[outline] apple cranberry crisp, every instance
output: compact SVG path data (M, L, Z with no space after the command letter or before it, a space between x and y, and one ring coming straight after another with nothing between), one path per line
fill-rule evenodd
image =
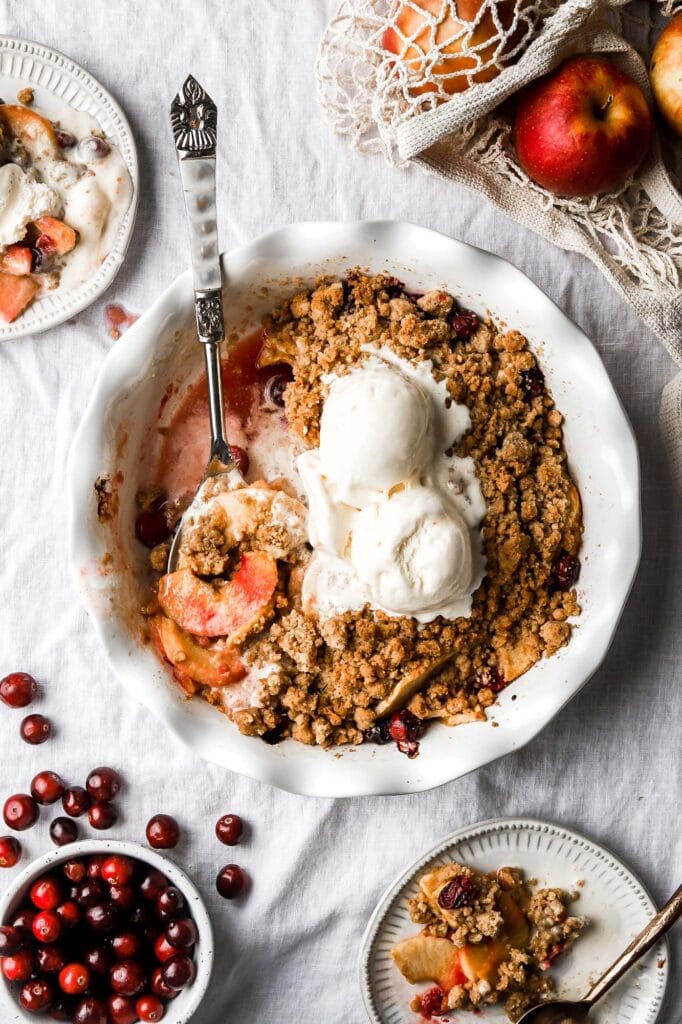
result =
M554 988L547 972L554 961L574 943L587 923L584 919L569 915L568 906L579 897L556 888L534 889L519 868L504 867L487 875L457 863L449 863L421 875L417 896L407 902L412 922L424 926L419 934L399 942L390 952L397 967L410 983L436 983L414 998L411 1009L429 1019L451 1010L476 1010L501 1002L513 1022L530 1006L545 1000Z
M410 496L424 509L423 523L443 522L443 545L471 542L471 562L464 577L470 583L450 603L463 611L450 617L433 606L424 616L394 612L360 588L341 610L323 613L305 595L318 555L297 473L265 483L252 471L245 489L207 494L184 531L179 571L165 575L168 538L183 506L157 489L140 492L137 537L149 547L156 583L146 610L157 649L186 689L226 711L243 733L275 742L290 736L303 743L323 745L396 741L402 752L414 757L425 722L432 719L451 725L482 719L499 692L544 656L551 656L570 640L570 618L579 613L574 586L578 578L582 523L580 497L570 474L562 439L562 420L526 338L462 308L443 290L411 295L395 277L369 276L356 268L342 280L325 278L279 305L266 320L255 354L260 373L277 372L279 402L284 408L281 444L299 455L298 466L317 454L325 405L334 384L368 368L371 387L384 388L381 366L399 363L400 386L435 390L443 419L460 414L459 436L437 455L449 473L455 464L466 471L454 488L459 511L422 480L387 488L392 516ZM428 529L413 537L399 583L412 582L430 536ZM356 515L353 546L367 519L352 495L346 510ZM437 571L431 558L417 584ZM380 466L382 453L369 450L370 464ZM424 442L417 415L415 446ZM391 457L402 458L400 444Z

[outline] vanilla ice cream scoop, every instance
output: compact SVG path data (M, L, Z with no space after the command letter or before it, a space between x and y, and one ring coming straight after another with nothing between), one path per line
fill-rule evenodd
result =
M432 458L433 438L429 397L419 385L390 364L375 361L334 380L324 405L320 428L320 461L323 472L337 499L351 506L358 507L401 483L415 478Z
M367 588L373 604L391 613L412 615L417 619L439 615L452 617L461 612L460 605L472 583L472 550L468 527L454 505L432 488L417 485L400 490L384 502L366 507L358 516L354 524L350 558L358 577Z
M45 215L55 215L61 210L62 202L56 191L49 186L37 181L32 173L27 173L16 164L8 163L0 168L0 247L4 247L20 241L25 237L27 223Z

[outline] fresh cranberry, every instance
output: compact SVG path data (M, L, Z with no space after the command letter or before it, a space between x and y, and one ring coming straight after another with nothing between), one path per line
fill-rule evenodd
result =
M169 886L161 892L156 902L156 914L161 921L168 921L176 917L185 910L185 900L180 890L173 886Z
M78 827L74 819L61 816L53 820L49 828L50 837L55 845L59 846L63 846L76 841L78 837Z
M101 830L105 830L111 828L117 821L118 815L114 805L106 802L99 802L92 805L88 812L88 819L90 824L94 829Z
M153 995L144 995L137 1000L136 1005L136 1012L141 1022L150 1022L153 1024L163 1018L165 1011L165 1005L159 998Z
M132 885L125 885L111 884L109 890L109 899L120 909L125 910L129 910L134 906L136 898L136 891Z
M9 797L4 804L3 813L5 824L9 827L19 831L27 830L34 825L39 815L39 807L30 795L20 793Z
M87 996L78 1002L73 1017L73 1024L107 1024L107 1009L105 1004L100 1000L91 996Z
M107 1007L109 1018L112 1024L134 1024L138 1019L138 1014L133 1000L120 994L112 994L107 1001Z
M87 872L86 866L83 861L77 860L72 860L64 863L61 870L70 882L77 883L85 879Z
M16 865L21 857L22 851L21 843L15 838L10 836L0 837L0 868L10 868Z
M74 147L77 141L75 136L69 132L61 130L55 130L55 138L58 146L63 149L69 149Z
M14 926L0 926L0 956L14 955L24 946L24 937L22 932Z
M264 389L264 397L266 401L279 408L283 408L285 404L284 394L288 385L292 379L292 373L289 367L284 367L282 372L277 372L266 381Z
M34 918L32 929L34 937L40 942L45 943L55 943L59 938L62 931L62 925L59 917L53 910L41 910Z
M57 913L61 920L65 928L72 928L79 924L82 917L80 909L74 901L69 900L62 904L57 909Z
M79 963L70 963L61 969L58 980L60 987L64 993L75 996L83 994L88 988L90 984L90 972L87 966Z
M243 821L238 815L228 814L221 817L217 822L215 828L216 836L223 844L232 846L238 844L243 832Z
M495 666L490 667L485 667L477 670L475 677L475 688L480 689L484 688L489 689L494 693L498 693L505 689L508 684L506 680Z
M442 888L438 897L438 903L440 907L446 910L460 909L461 907L468 906L472 903L476 896L477 892L477 887L475 882L471 877L460 875L455 877Z
M22 934L25 940L32 938L32 925L35 917L35 913L32 909L24 907L14 918L11 923L13 927L19 930Z
M85 918L90 927L94 930L100 932L108 932L113 930L116 926L118 922L118 912L112 903L108 902L102 902L86 908L85 913Z
M450 323L455 335L457 341L466 341L473 335L478 328L480 322L478 317L473 311L461 309L452 314L450 318Z
M142 947L142 940L140 936L134 932L130 931L126 931L115 934L111 940L111 947L115 958L123 960L133 958L140 954Z
M32 745L39 745L45 742L51 736L51 726L49 720L40 714L31 714L23 719L20 728L20 734L23 740Z
M48 1011L54 999L54 991L49 982L43 979L32 979L23 986L20 993L20 1000L22 1007L31 1013L42 1013Z
M99 975L107 975L112 963L112 955L108 947L103 944L99 944L92 947L87 950L84 955L84 961L91 971Z
M101 868L101 878L109 884L124 885L130 882L133 876L134 869L132 861L128 857L117 855L113 855L104 861Z
M106 855L101 855L97 854L90 857L87 862L87 875L89 879L94 879L101 880L101 870L104 862L108 859Z
M196 967L192 958L186 955L177 955L164 963L162 970L163 979L170 988L177 989L181 989L192 983L196 975Z
M38 238L33 246L31 246L31 269L33 273L45 273L50 271L54 265L56 254L56 250L51 238L47 234L42 234Z
M554 589L560 591L568 591L577 583L580 573L580 562L577 557L567 552L563 552L555 562L552 571L551 582Z
M3 975L8 981L21 983L29 979L34 969L34 956L30 949L23 949L15 954L5 956L0 959L0 965Z
M44 771L37 774L33 779L31 783L31 794L38 804L45 805L50 805L54 803L62 797L66 789L65 784L58 774L52 771Z
M166 507L166 498L158 498L149 508L141 512L137 517L135 525L135 533L138 540L149 549L153 548L169 539L171 535L171 530L168 523L165 511Z
M169 886L169 880L160 872L156 870L152 870L143 880L140 885L140 892L144 899L155 902L163 890Z
M250 462L247 452L239 446L233 445L229 445L230 456L241 473L244 477L248 472Z
M164 814L157 814L150 819L146 828L146 837L149 844L152 848L159 849L167 849L174 848L177 844L179 840L180 832L177 821L171 816Z
M239 896L245 889L247 880L244 872L237 864L228 864L221 869L216 878L216 887L220 895L226 899L233 899Z
M93 801L98 802L108 802L114 799L121 789L121 779L119 774L113 768L102 766L92 770L89 774L86 781L86 788Z
M154 946L154 954L157 961L163 963L177 955L177 949L171 945L163 934L156 939Z
M87 792L83 787L77 786L73 786L66 790L62 798L62 805L65 812L71 817L79 817L86 813L90 806L91 801Z
M444 993L438 986L434 986L423 993L420 998L420 1008L422 1016L428 1020L435 1015L440 1015L446 1012L447 1008L444 1004Z
M166 999L171 999L178 995L179 990L172 989L163 978L162 967L157 967L152 972L150 980L150 986L152 993L161 998Z
M146 980L144 969L138 961L132 960L123 960L113 965L109 972L109 982L112 990L125 996L131 997L137 995L143 988Z
M95 159L101 159L107 156L110 152L110 145L103 139L98 136L90 136L81 140L78 146L79 156L85 161Z
M545 378L543 373L539 366L536 364L529 369L521 371L520 376L520 386L525 396L532 399L541 395L545 386Z
M170 922L165 931L166 938L171 945L180 950L190 950L195 944L198 937L197 929L194 921L190 918L179 918Z
M22 708L30 705L35 698L37 691L37 685L35 679L26 672L15 672L4 677L0 682L0 699L8 706L15 708Z
M105 897L105 890L103 885L100 880L88 878L82 882L77 884L75 888L74 899L82 907L91 907L102 902Z
M384 745L391 742L391 735L389 727L389 723L386 719L375 724L365 731L364 736L364 741L374 743L378 745Z
M423 722L406 708L393 714L389 720L389 730L391 737L397 745L399 751L405 754L410 758L416 757L419 752L419 740L423 733Z
M57 973L63 968L66 963L65 957L59 946L52 944L39 946L36 951L36 965L38 970L42 973Z
M55 910L62 901L63 895L62 888L57 879L52 877L44 877L34 883L31 887L29 895L31 903L40 910Z

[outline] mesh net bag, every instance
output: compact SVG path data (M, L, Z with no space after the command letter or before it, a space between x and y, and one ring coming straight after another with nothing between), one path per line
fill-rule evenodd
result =
M390 163L416 162L429 171L477 191L511 217L565 249L586 254L682 365L682 201L678 189L681 169L678 146L662 154L658 141L634 179L617 191L586 199L558 198L530 180L518 164L511 139L512 127L504 102L527 83L553 69L567 57L577 53L603 53L635 79L650 99L647 65L656 20L682 7L682 0L663 0L657 4L622 0L342 0L321 42L317 67L318 97L334 130L349 136L355 148L380 150ZM682 373L664 391L662 414L664 433L682 482Z

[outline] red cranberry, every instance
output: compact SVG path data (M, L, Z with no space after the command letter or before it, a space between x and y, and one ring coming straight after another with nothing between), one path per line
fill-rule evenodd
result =
M138 1014L133 1000L119 994L114 994L109 997L107 1004L108 1013L111 1024L135 1024L138 1020Z
M451 315L450 322L454 332L457 341L466 341L474 334L479 325L479 318L473 311L461 309Z
M93 801L100 802L108 802L114 799L121 789L121 779L119 774L113 768L103 766L93 769L89 774L86 781L86 788Z
M31 1013L42 1013L47 1011L50 1007L54 998L54 990L48 981L41 979L32 979L23 986L20 993L20 1000L22 1007Z
M244 872L238 865L232 864L228 864L221 869L217 876L216 883L217 890L222 897L226 899L233 899L239 896L244 890L246 886L246 876Z
M55 910L62 901L63 894L62 889L57 879L52 877L43 877L34 883L31 887L29 895L31 903L40 910Z
M45 943L55 943L59 938L62 931L62 925L59 917L53 910L41 910L34 918L32 929L34 937L40 942Z
M496 667L484 667L476 671L475 680L474 684L476 689L486 688L491 690L494 693L499 693L509 684Z
M74 1012L73 1020L73 1024L107 1024L107 1009L105 1004L101 1000L88 996L79 1001Z
M57 913L61 920L65 928L72 928L79 924L82 916L78 905L73 901L70 900L60 905L57 909Z
M38 804L45 805L50 805L54 803L62 797L66 789L66 787L59 775L51 771L44 771L37 774L33 779L31 783L31 794Z
M0 961L0 967L4 976L8 981L20 983L29 980L34 968L34 956L30 949L23 949L13 955L4 956Z
M90 806L91 801L87 792L83 787L77 786L73 786L66 790L62 798L62 805L65 812L72 817L78 817L86 813Z
M443 887L440 892L438 898L438 903L440 907L446 910L460 909L461 907L468 906L472 903L476 896L477 892L477 886L473 879L467 876L459 875L454 878Z
M144 899L156 902L162 891L169 886L169 880L160 872L156 870L152 870L143 880L140 886L140 892Z
M12 926L20 931L25 939L31 939L32 935L32 926L35 916L35 912L29 908L24 908L16 915L12 921Z
M520 383L522 391L527 398L533 398L538 397L542 394L545 384L545 380L543 372L537 364L527 370L521 371L520 376Z
M39 809L33 798L26 794L15 794L7 799L4 805L3 812L4 821L7 826L19 831L23 831L33 826L39 817Z
M144 995L137 1000L136 1007L136 1011L140 1021L153 1024L159 1021L163 1018L165 1011L165 1005L159 998L153 995Z
M95 829L100 830L105 830L110 828L117 822L118 815L114 805L106 802L99 802L92 805L88 812L88 817L90 825Z
M66 877L72 882L77 883L85 879L87 872L86 865L81 860L74 860L63 863L62 870Z
M111 940L111 946L114 956L118 959L124 960L133 958L139 955L142 949L142 940L140 936L134 932L130 931L126 931L115 934Z
M109 980L112 990L125 996L131 997L137 995L143 988L146 980L144 969L138 961L132 960L123 960L113 965L109 973Z
M376 723L365 731L364 736L364 741L374 743L378 745L384 745L391 742L391 736L389 728L389 723L386 719Z
M112 931L116 926L118 922L118 914L114 905L108 902L102 902L85 909L85 919L92 929L99 932L105 932Z
M46 973L58 973L64 966L66 962L65 957L58 945L51 944L38 947L36 951L36 965L39 972Z
M113 855L104 861L101 868L101 878L106 882L110 884L115 884L120 886L125 885L131 881L134 870L132 861L128 857L117 855Z
M230 455L238 469L244 477L248 473L250 462L247 452L239 446L233 445L228 445L229 449Z
M89 136L81 140L78 146L79 152L79 156L85 161L96 159L101 159L107 156L110 151L110 145L103 139L98 136Z
M157 961L163 963L176 956L178 951L167 941L166 937L162 933L156 940L154 944L154 954Z
M192 983L196 975L196 967L192 958L186 955L176 955L163 964L162 971L163 979L170 988L177 989L181 989Z
M438 986L434 986L423 993L420 998L420 1008L422 1016L428 1021L434 1016L441 1015L447 1011L443 992Z
M168 886L159 896L156 903L156 911L158 918L162 921L168 921L183 912L185 908L185 900L180 890L173 886Z
M10 868L16 865L21 857L22 849L21 845L16 838L10 836L0 837L0 868Z
M136 898L136 891L132 885L124 885L112 884L109 889L109 898L119 909L126 910L130 910L134 906Z
M76 902L83 907L91 907L102 902L105 897L105 890L103 884L97 879L87 879L76 885L74 897Z
M112 955L108 947L102 944L91 947L84 953L84 961L91 971L99 975L104 975L108 973L112 963Z
M423 722L406 708L393 714L389 720L389 730L391 737L396 743L399 751L405 754L410 758L416 757L419 752L419 740L423 733Z
M194 921L190 918L180 918L170 922L165 931L165 935L168 942L177 949L188 950L194 946L198 937L197 929Z
M149 821L146 828L146 837L149 844L152 848L159 849L167 849L174 848L178 843L180 834L179 827L175 819L169 815L163 814L159 814L152 817Z
M554 564L552 572L551 582L554 589L560 591L568 591L577 583L580 573L580 562L577 557L567 552L563 552Z
M55 130L55 138L58 146L63 149L69 149L74 147L77 141L75 136L69 132L62 130Z
M60 816L53 820L49 828L50 837L54 844L61 847L76 841L78 837L78 827L75 821L70 818Z
M4 677L0 682L0 699L8 706L15 708L22 708L31 704L37 694L37 685L35 679L27 673L21 672L15 672Z
M0 926L0 956L10 956L18 953L24 944L24 937L22 932L14 926Z
M23 740L32 745L39 745L45 742L51 736L51 725L47 718L39 714L33 714L24 718L20 727L20 734Z
M238 815L228 814L221 817L216 823L215 830L217 838L225 845L236 845L239 841L243 832L243 821Z
M59 985L64 993L75 996L83 994L88 988L90 984L90 972L87 966L79 963L71 963L62 968L59 974Z
M106 855L92 855L87 862L87 872L88 878L93 879L101 880L101 869L106 859L108 859Z
M171 999L177 996L180 991L171 988L163 978L162 968L158 967L153 970L150 980L150 986L152 993L161 998L166 999Z
M137 539L145 546L151 549L168 540L171 534L165 512L166 503L165 499L157 499L151 507L138 515L135 524L135 531Z

